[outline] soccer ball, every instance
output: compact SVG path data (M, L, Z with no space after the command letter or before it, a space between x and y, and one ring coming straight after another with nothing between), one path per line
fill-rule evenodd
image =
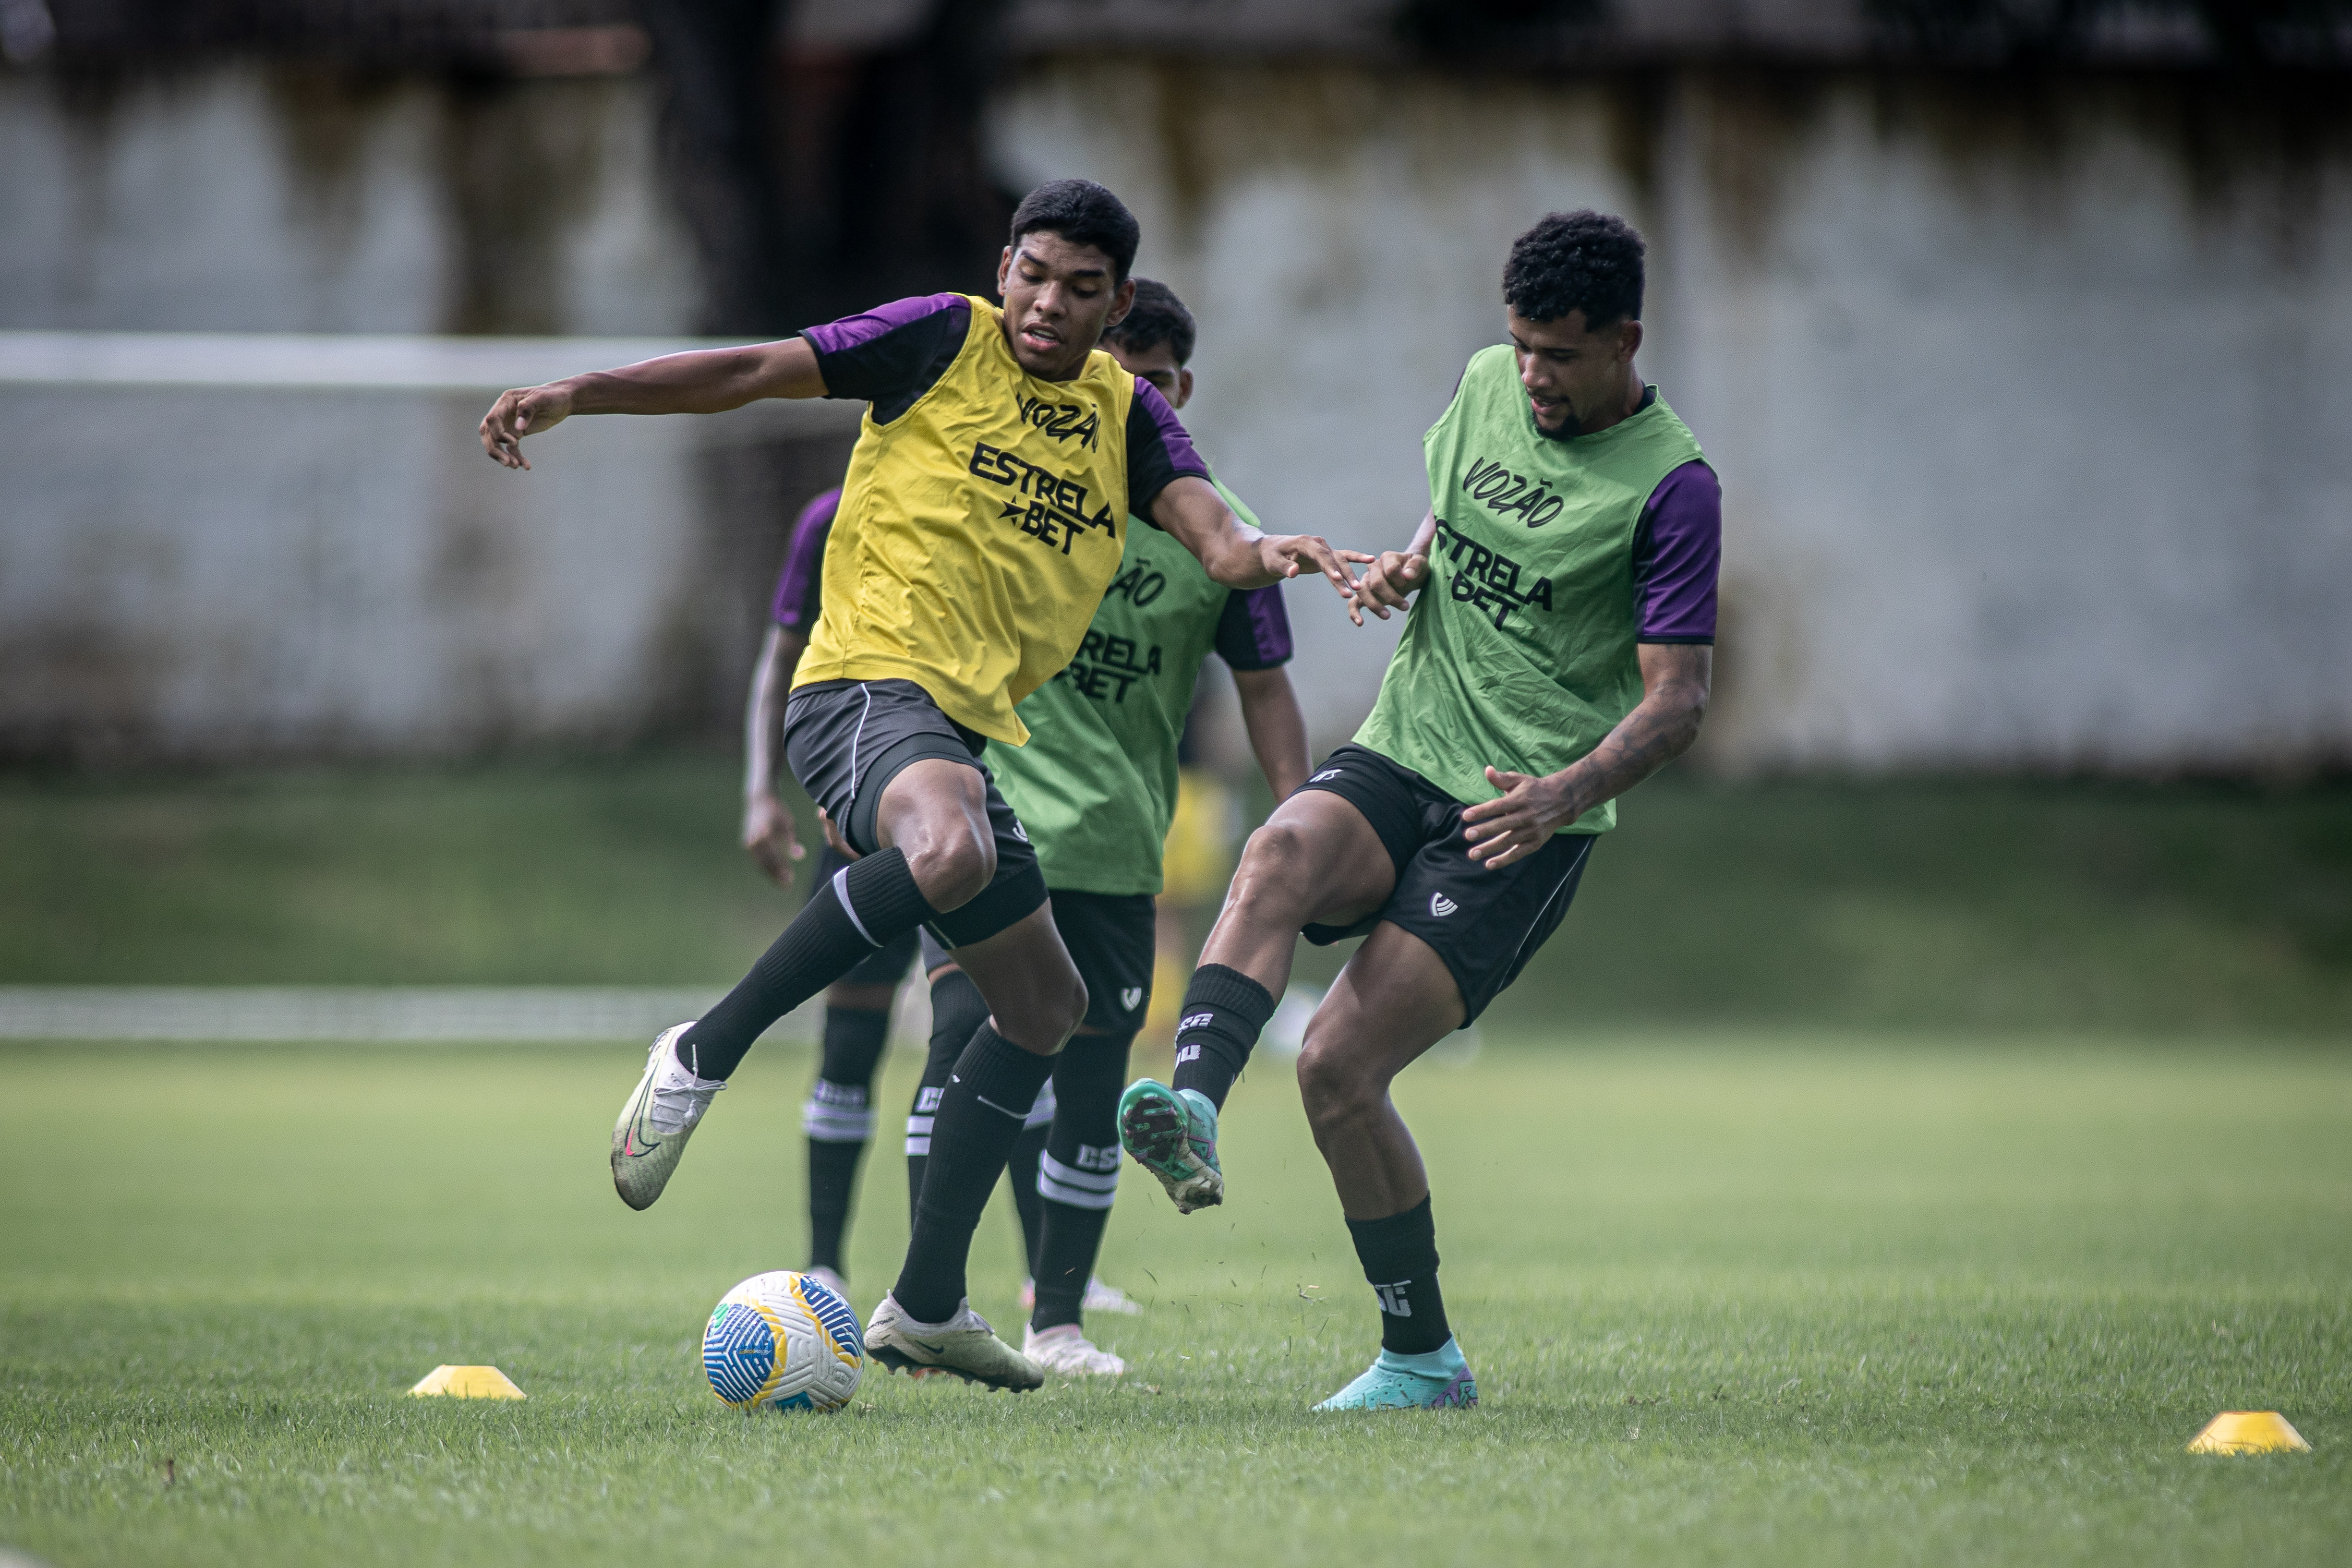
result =
M712 1313L703 1338L703 1365L710 1386L720 1400L747 1412L761 1407L835 1411L846 1405L860 1383L866 1358L859 1324L849 1304L818 1280L802 1273L780 1270L753 1275L727 1292Z

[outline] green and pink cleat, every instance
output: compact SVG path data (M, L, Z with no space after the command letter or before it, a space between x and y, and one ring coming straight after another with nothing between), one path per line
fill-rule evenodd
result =
M1217 1110L1206 1096L1194 1089L1175 1089L1146 1078L1130 1085L1118 1101L1118 1122L1122 1147L1162 1184L1181 1215L1222 1204L1225 1187L1216 1152Z

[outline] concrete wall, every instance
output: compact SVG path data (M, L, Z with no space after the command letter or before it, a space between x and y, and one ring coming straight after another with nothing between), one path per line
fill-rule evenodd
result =
M1119 188L1145 222L1144 269L1171 280L1202 317L1201 393L1187 416L1227 476L1272 521L1361 542L1402 538L1426 501L1417 444L1472 351L1500 337L1499 268L1510 237L1544 210L1590 205L1628 212L1654 244L1646 373L1692 425L1725 478L1727 533L1720 699L1704 746L1717 766L2275 767L2352 755L2352 159L2341 138L2264 145L2261 125L2199 126L2160 84L2082 84L2036 99L1977 87L1831 74L1762 79L1692 71L1626 85L1400 75L1351 66L1190 66L1084 59L1039 66L1003 102L996 135L1015 181L1085 172ZM1383 633L1356 631L1301 587L1293 604L1323 701L1322 736L1336 739L1377 688Z
M2216 125L2161 81L2053 82L2033 92L1846 73L1654 73L1617 82L1425 75L1350 64L1159 63L1097 56L1026 66L993 114L991 153L1013 183L1083 172L1120 188L1145 221L1144 268L1174 283L1202 316L1201 394L1187 416L1226 476L1274 521L1368 545L1402 537L1424 504L1417 442L1470 353L1499 334L1496 277L1508 239L1542 210L1591 203L1631 214L1654 241L1648 373L1689 420L1725 475L1728 528L1720 699L1703 747L1715 766L2269 768L2352 759L2352 153L2334 120L2285 132L2255 107ZM477 454L468 432L491 385L182 391L0 377L0 746L47 752L440 748L727 725L790 509L838 470L844 410L584 426L554 432L538 475L506 476ZM692 253L656 189L648 90L634 79L539 82L483 90L396 79L361 95L304 72L223 67L87 98L43 79L0 74L0 328L674 332L693 314ZM1394 626L1353 630L1316 588L1294 603L1318 740L1343 739L1370 700Z
M656 187L654 88L641 77L461 82L284 64L214 67L100 82L0 70L0 328L274 331L671 334L690 331L700 292L690 243Z
M771 404L705 419L576 419L530 441L531 472L506 471L481 454L471 431L498 388L639 357L673 344L593 340L407 344L422 374L368 387L335 383L335 367L370 359L365 341L240 340L227 344L114 343L112 381L95 375L87 339L68 340L47 381L32 380L24 339L0 343L0 748L23 755L218 757L322 752L457 752L551 742L604 743L666 731L708 733L732 724L761 610L793 510L839 474L856 429L853 405ZM244 384L173 385L164 371L192 358Z

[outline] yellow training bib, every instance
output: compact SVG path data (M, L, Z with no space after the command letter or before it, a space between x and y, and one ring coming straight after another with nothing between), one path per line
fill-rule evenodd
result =
M1121 561L1128 512L1127 425L1135 381L1107 352L1095 351L1076 380L1052 383L1030 376L1013 357L996 305L974 297L963 348L932 388L886 426L866 413L824 559L821 617L795 674L794 686L835 679L908 679L922 687L951 719L988 737L1021 745L1029 734L1014 706L1069 663Z

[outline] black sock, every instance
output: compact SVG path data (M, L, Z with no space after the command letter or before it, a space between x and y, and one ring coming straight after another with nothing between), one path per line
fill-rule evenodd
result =
M873 1131L872 1083L887 1042L890 1012L829 1006L826 1011L819 1076L803 1108L803 1130L808 1141L808 1202L810 1224L810 1266L841 1273L844 1239L854 1200L856 1173Z
M1011 1189L1024 1251L1024 1269L1033 1279L1036 1277L1045 1220L1038 1188L1039 1165L1049 1133L1049 1124L1024 1125L1007 1158L1006 1178Z
M1402 1354L1426 1353L1439 1349L1452 1337L1437 1280L1438 1261L1431 1201L1426 1196L1419 1205L1400 1214L1371 1221L1346 1221L1359 1256L1381 1307L1383 1348Z
M1092 1276L1116 1191L1121 1155L1116 1123L1117 1103L1126 1083L1131 1035L1074 1037L1056 1060L1053 1078L1056 1104L1036 1183L1044 1213L1043 1237L1034 1273L1037 1292L1030 1325L1036 1330L1082 1322L1084 1293Z
M674 1049L678 1062L703 1079L728 1079L755 1040L768 1026L845 974L862 959L938 913L927 903L899 849L893 847L862 858L813 890L803 909L737 986L681 1037Z
M1053 1058L1024 1050L983 1024L956 1064L935 1113L929 1157L905 1263L891 1293L904 1311L918 1322L940 1323L953 1315L966 1294L966 1269L971 1237L1039 1089L1052 1071Z
M940 1098L960 1056L989 1016L989 1009L975 983L959 968L946 972L931 984L933 1020L928 1059L907 1123L906 1152L908 1175L908 1212L911 1226L919 1203Z
M1198 1089L1221 1110L1234 1080L1242 1074L1257 1037L1276 1007L1274 1000L1263 985L1237 970L1213 963L1200 965L1190 982L1182 1003L1177 1036L1172 1088Z

